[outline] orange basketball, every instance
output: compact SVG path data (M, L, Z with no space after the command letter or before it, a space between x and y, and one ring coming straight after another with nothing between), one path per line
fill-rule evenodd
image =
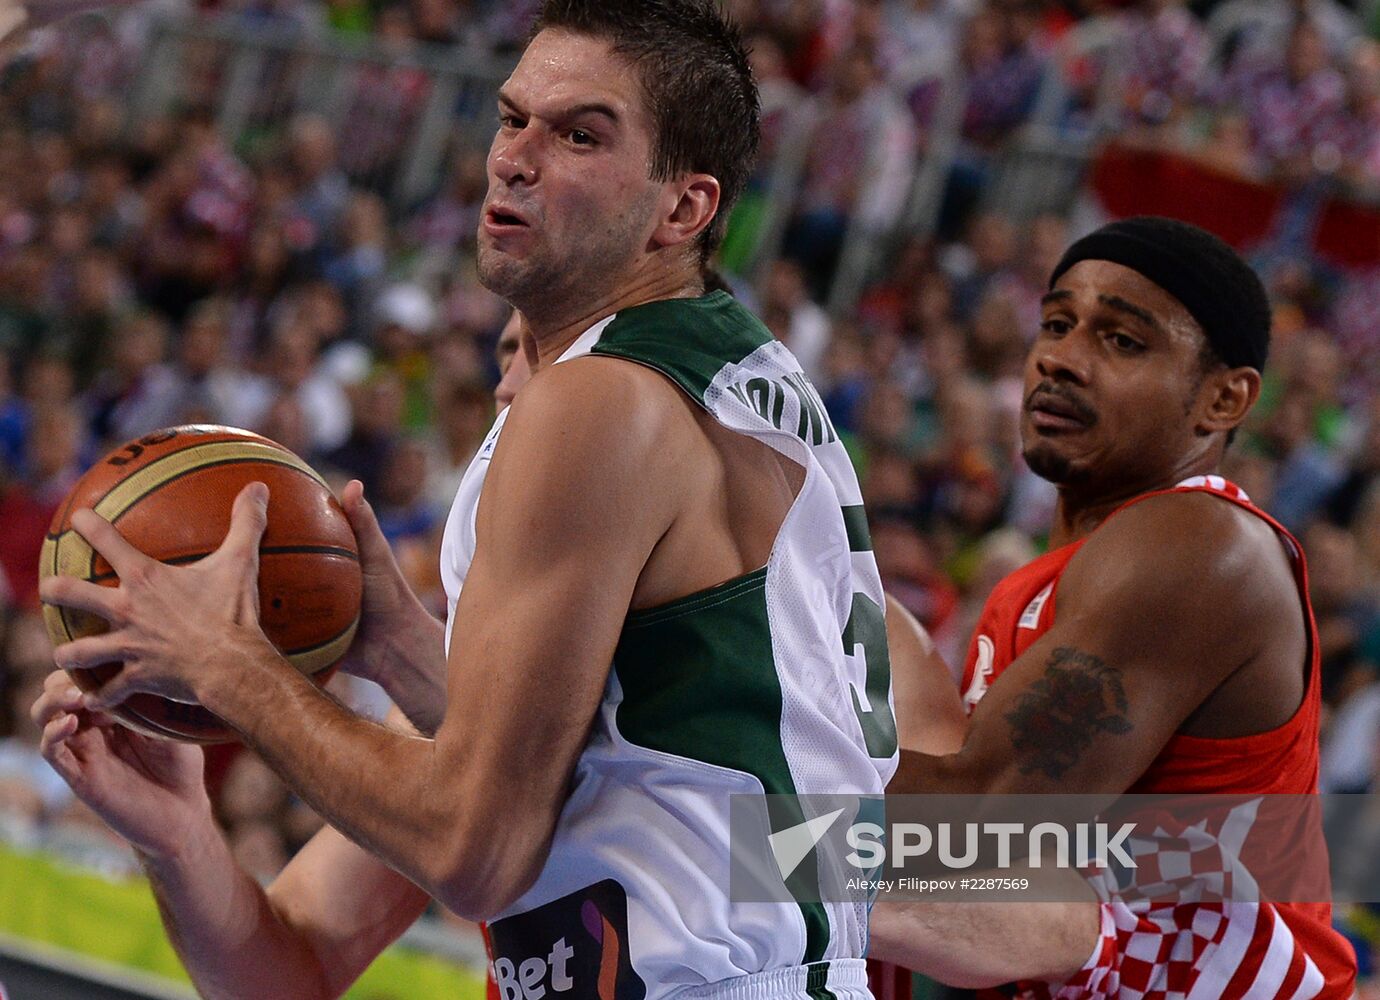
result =
M266 482L270 491L267 527L261 543L259 576L260 620L267 636L296 668L324 684L349 647L359 622L362 580L355 537L343 510L320 475L291 451L257 434L229 427L198 425L159 430L114 450L84 474L58 508L43 547L39 576L71 575L113 587L119 582L110 565L70 526L71 513L88 506L111 522L131 544L158 560L172 564L189 564L213 552L226 536L234 498L250 481ZM206 708L138 693L112 711L120 721L148 735L204 743L234 741L233 731ZM45 624L54 645L107 630L104 619L74 609L44 606ZM87 691L120 671L119 663L72 672L75 683Z

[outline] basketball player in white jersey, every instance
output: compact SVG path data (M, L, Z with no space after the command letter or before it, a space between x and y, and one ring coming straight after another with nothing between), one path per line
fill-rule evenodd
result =
M239 868L213 824L201 777L200 749L152 740L113 726L108 717L82 710L80 693L63 671L52 673L33 712L45 732L44 750L105 819L150 858L168 853L172 839L188 836L204 846L195 880L206 898L226 901L213 930L182 926L180 944L187 966L206 995L247 998L281 994L309 998L339 995L423 911L429 897L373 856L329 827L319 832L268 887L262 889ZM894 675L898 734L903 746L931 753L950 752L960 744L965 723L957 693L929 637L910 614L887 595L887 630ZM377 599L364 616L374 635L385 635L398 618L407 587L357 481L346 488L345 505L360 543L368 596ZM424 727L444 682L444 662L434 658L435 679L423 676L424 662L388 665L375 642L355 646L344 668L379 682ZM501 412L531 375L519 343L521 320L516 312L499 338L496 354L502 377L494 393ZM389 724L415 732L395 709Z
M880 793L896 762L882 593L851 464L817 397L791 354L723 292L703 295L702 269L749 170L757 136L757 99L744 51L711 0L551 0L500 99L501 124L489 157L490 189L479 239L479 276L525 315L523 346L535 376L498 420L461 486L447 528L441 567L450 602L445 645L399 595L395 622L365 624L379 661L434 687L440 650L448 657L434 740L403 736L352 717L284 663L257 628L255 562L269 498L252 486L241 495L223 548L192 567L163 567L129 547L109 524L79 511L75 524L121 575L117 591L62 578L45 587L44 598L108 618L111 632L58 648L57 664L75 669L119 659L124 670L85 705L99 710L140 689L197 701L229 722L333 826L418 887L413 897L389 896L405 912L430 893L460 914L489 921L500 987L515 997L661 998L686 988L703 997L866 995L864 903L739 904L727 900L727 812L732 793ZM261 921L265 898L219 865L219 882L202 871L224 848L190 810L143 852L172 934L189 963L262 943L268 962L303 969L302 996L329 995L320 970L280 921ZM216 963L195 973L209 995L236 995L241 969ZM82 784L81 761L53 752L59 767ZM237 919L227 938L227 895Z

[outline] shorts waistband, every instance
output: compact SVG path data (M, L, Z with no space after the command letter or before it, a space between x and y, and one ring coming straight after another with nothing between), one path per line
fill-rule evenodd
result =
M720 981L702 986L688 987L671 995L674 1000L763 1000L812 994L819 1000L829 1000L820 991L867 991L867 962L862 959L842 959L771 970Z

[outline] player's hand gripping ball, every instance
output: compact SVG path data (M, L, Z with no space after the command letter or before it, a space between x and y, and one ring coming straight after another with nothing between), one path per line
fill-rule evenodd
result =
M113 525L128 542L153 558L169 564L189 564L215 551L226 535L236 494L253 481L269 486L268 521L259 549L259 619L265 635L296 668L323 685L348 649L359 623L362 582L356 539L345 514L321 476L291 451L257 434L228 427L196 425L165 429L132 441L104 457L76 483L55 514L42 550L40 576L69 575L114 588L120 581L111 567L71 525L72 512L88 506ZM119 721L147 735L204 743L233 741L234 732L204 707L138 692L110 711ZM107 622L96 614L45 604L45 623L54 646L108 630ZM120 671L120 663L69 671L79 688L91 692Z

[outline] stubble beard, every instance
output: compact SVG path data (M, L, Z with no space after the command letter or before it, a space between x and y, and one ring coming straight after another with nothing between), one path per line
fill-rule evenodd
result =
M480 239L476 262L479 284L509 303L530 320L554 314L579 313L616 293L629 276L639 247L638 235L643 225L641 217L655 201L651 193L646 207L635 205L626 213L610 220L610 225L601 231L596 227L572 227L572 231L580 231L582 238L559 259L550 244L539 244L532 255L524 259L516 259L491 247L487 251Z
M1087 481L1090 476L1090 469L1075 467L1069 459L1038 442L1023 449L1023 457L1031 471L1041 478L1057 486L1076 485Z
M596 303L617 287L617 278L627 267L627 252L615 253L608 247L582 245L575 248L561 261L545 256L518 260L492 250L487 254L481 249L476 263L480 284L506 301L531 321L545 316L583 313L588 305Z

